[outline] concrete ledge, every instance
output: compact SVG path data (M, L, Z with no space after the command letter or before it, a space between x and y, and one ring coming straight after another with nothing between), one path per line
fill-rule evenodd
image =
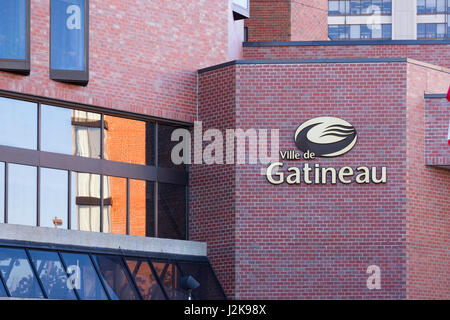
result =
M117 235L93 232L78 231L38 227L33 227L8 224L0 224L0 240L31 242L44 244L88 247L102 249L121 250L147 252L176 255L197 256L207 256L207 247L206 243L202 242L187 241L133 236Z

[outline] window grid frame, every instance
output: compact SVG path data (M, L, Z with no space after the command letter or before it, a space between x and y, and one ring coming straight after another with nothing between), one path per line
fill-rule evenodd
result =
M359 3L359 13L351 13L351 0L327 0L329 1L327 2L328 6L327 10L328 12L328 16L341 16L339 17L346 16L371 16L375 14L373 13L362 13L362 1L360 0ZM336 1L341 2L346 2L348 1L348 8L346 4L344 5L346 8L345 13L330 13L329 7L329 3L332 1ZM376 15L379 16L391 16L392 14L392 0L378 0L382 3L380 10L381 10L379 14ZM384 3L390 3L390 8L389 13L385 12L384 11ZM366 0L371 2L371 7L373 4L373 0Z

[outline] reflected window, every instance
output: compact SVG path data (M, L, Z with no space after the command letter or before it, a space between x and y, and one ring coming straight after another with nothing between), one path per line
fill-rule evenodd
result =
M8 164L8 223L21 225L36 226L37 218L37 168L35 167L13 164Z
M100 232L100 175L87 173L82 173L72 172L72 176L71 180L72 184L71 204L72 208L71 213L72 214L71 221L71 227L76 230Z
M159 262L152 261L153 266L170 300L183 300L187 298L185 290L181 289L180 285L181 275L178 268L175 263Z
M0 97L0 106L2 114L0 118L0 145L36 150L37 146L37 104L29 102Z
M116 256L110 256L98 255L94 257L94 258L108 291L110 297L114 300L138 300L139 296L135 290L132 284L131 280L127 274L126 270L121 258Z
M141 180L135 180L131 179L130 182L130 235L152 237L155 235L154 198L154 183L152 182Z
M72 283L67 280L69 280L66 272L56 252L32 250L30 250L31 259L36 269L38 275L49 299L53 299L76 300L77 298L74 292Z
M105 115L104 148L104 158L108 160L123 162L141 165L154 165L154 125L149 122L128 119Z
M125 260L127 263L133 278L144 300L165 300L165 297L154 275L148 262L144 260L130 259Z
M1 162L0 163L0 223L4 223L5 213L5 202L4 204L5 196L5 163Z
M95 270L91 260L88 255L71 253L60 253L67 267L67 271L71 278L81 300L109 300L104 290L96 271Z
M158 183L158 237L183 240L187 240L186 228L187 224L186 217L186 186L176 185L172 184Z
M68 223L68 175L67 171L61 170L41 168L40 173L40 226L53 228L57 227L67 229Z
M104 193L103 197L104 199L104 211L103 222L104 220L103 232L107 233L120 234L126 235L127 231L127 182L125 178L109 177L105 176L103 189Z
M23 298L44 298L43 294L36 278L29 263L28 259L24 250L20 249L0 248L0 271L12 297Z
M101 130L101 115L94 113L57 107L45 105L41 106L41 150L44 151L93 158L101 158L100 150Z
M158 166L168 168L177 168L184 169L186 164L176 165L174 164L171 157L172 150L176 145L180 143L179 141L171 141L172 132L180 128L160 124L158 127Z

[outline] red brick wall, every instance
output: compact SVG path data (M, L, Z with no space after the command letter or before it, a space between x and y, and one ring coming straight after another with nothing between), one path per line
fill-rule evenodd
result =
M425 103L425 160L427 165L446 165L450 166L450 147L447 142L450 117L450 102L445 97L437 99L433 98L426 99Z
M328 40L328 0L309 0L307 1L291 1L291 41Z
M245 21L245 25L248 29L248 41L291 41L291 0L278 0L274 1L268 0L250 0L250 19Z
M450 68L450 44L429 44L425 45L420 45L319 45L315 46L305 45L295 46L297 45L266 47L244 47L244 59L319 59L342 58L409 58L433 64L444 67Z
M262 165L235 165L235 183L227 179L225 184L219 177L205 189L199 185L209 180L197 179L229 167L199 167L192 174L191 186L196 192L191 208L192 219L208 214L207 219L198 222L209 228L209 222L222 218L224 206L232 210L235 247L230 249L235 259L234 279L217 272L230 297L245 299L342 299L380 299L449 297L448 286L448 224L445 219L450 204L445 200L450 182L448 171L424 167L423 152L424 121L423 92L436 93L449 78L448 74L422 66L405 63L297 64L237 65L200 74L200 119L207 122L204 129L220 124L219 128L233 126L233 121L223 124L217 112L236 115L235 128L280 129L281 150L295 150L293 135L298 125L309 118L326 115L342 117L356 127L359 137L357 145L350 153L335 159L323 159L311 161L327 167L387 166L388 182L384 185L288 185L272 186L259 172ZM378 265L381 269L381 290L368 290L366 286L368 265ZM234 101L233 90L219 82L222 73L229 73L233 67L236 71L236 105L222 101ZM211 255L216 271L230 266L230 260L225 260L219 255ZM304 161L284 162L286 167L294 165L302 166ZM213 207L209 210L196 208L194 203ZM212 236L213 242L220 242L221 233Z
M434 118L436 129L441 128L444 121L448 129L449 113L444 111L443 115L438 117L434 114L429 115L424 106L423 92L430 93L441 93L445 92L450 82L449 74L433 72L429 69L410 64L408 68L407 149L407 213L406 226L407 254L407 299L450 299L450 250L450 223L449 219L450 207L450 170L439 169L425 166L424 155L428 155L424 143L425 132L429 132L429 125L424 128L425 119L429 120ZM448 149L448 146L439 143L440 139L445 137L441 135L434 137L432 145L440 145ZM438 100L434 100L430 103L438 104ZM450 107L447 101L447 112ZM430 138L427 133L426 140ZM445 103L441 103L441 109Z
M31 76L23 76L0 72L0 89L15 91L111 108L136 112L173 119L193 121L195 116L196 96L196 69L223 62L227 59L228 41L228 3L222 0L198 1L183 0L179 1L142 0L132 2L115 0L108 1L90 0L90 81L88 87L82 87L54 82L49 79L49 0L31 1Z
M236 226L235 215L235 192L237 183L236 178L235 167L231 165L190 165L190 201L189 230L190 240L206 241L208 248L208 257L210 258L217 275L229 298L233 298L235 294L235 269L236 257L235 230ZM236 75L235 68L231 66L201 75L199 79L199 116L205 129L212 128L223 130L235 127L236 115L235 111L236 83Z

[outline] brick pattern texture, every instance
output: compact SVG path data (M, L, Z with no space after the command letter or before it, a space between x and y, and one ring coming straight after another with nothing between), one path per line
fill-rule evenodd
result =
M447 142L448 138L448 134L450 117L450 102L445 98L434 99L433 97L425 100L425 161L427 165L445 165L450 166L450 147Z
M291 41L301 41L324 40L328 39L328 0L295 0L291 2Z

